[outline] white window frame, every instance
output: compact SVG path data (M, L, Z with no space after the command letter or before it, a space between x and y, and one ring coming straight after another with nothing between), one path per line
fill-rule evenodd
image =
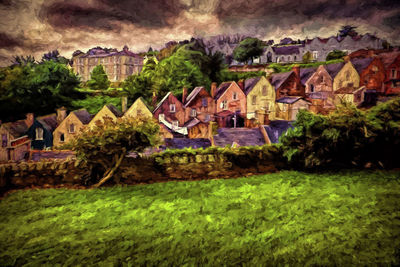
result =
M257 103L257 96L253 95L252 98L252 105L256 105Z
M318 57L318 51L313 51L313 58L315 61Z
M171 104L170 103L169 108L170 113L175 113L176 111L176 105L175 104Z
M193 108L191 110L190 116L191 114L191 117L196 117L197 115L197 110Z
M238 99L237 92L233 92L232 98L233 100L237 100Z
M43 140L44 131L43 128L38 127L38 128L35 129L35 135L36 133L35 140Z
M220 105L221 109L225 110L229 109L227 107L227 100L223 100Z
M70 125L69 123L68 132L71 133L75 133L75 126L72 122Z
M158 115L160 116L158 117L159 121L164 120L165 120L165 115L162 113Z

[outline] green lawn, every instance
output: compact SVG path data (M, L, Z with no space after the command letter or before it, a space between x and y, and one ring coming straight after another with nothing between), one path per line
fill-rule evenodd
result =
M100 264L130 266L149 265L172 266L213 265L274 266L278 265L303 266L307 265L342 266L387 266L400 263L400 172L345 172L319 175L285 171L278 173L237 179L188 182L173 182L144 185L83 190L48 189L44 190L20 191L9 195L0 201L0 266L17 265L39 266L45 264L52 266L58 264L71 266Z

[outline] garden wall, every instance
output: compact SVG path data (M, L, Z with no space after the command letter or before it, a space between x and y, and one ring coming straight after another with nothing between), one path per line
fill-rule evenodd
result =
M236 149L212 147L205 149L191 149L169 150L147 157L137 158L127 157L114 176L115 182L125 184L174 180L183 180L236 177L262 173L274 172L281 168L285 165L279 149L274 146L262 146L258 147L241 147ZM90 185L90 169L85 162L77 159L70 158L68 159L44 160L36 162L11 163L0 165L0 187L3 192L11 189L32 186L57 185L63 184L76 185Z

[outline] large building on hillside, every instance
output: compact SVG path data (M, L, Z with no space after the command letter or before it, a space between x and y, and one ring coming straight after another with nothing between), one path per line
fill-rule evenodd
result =
M108 78L112 82L120 82L125 80L129 76L133 74L138 74L142 70L143 64L143 57L130 51L126 44L121 52L116 49L110 49L98 47L90 49L86 54L78 50L73 53L72 62L72 67L75 73L81 77L81 82L89 81L92 70L99 64L103 65Z

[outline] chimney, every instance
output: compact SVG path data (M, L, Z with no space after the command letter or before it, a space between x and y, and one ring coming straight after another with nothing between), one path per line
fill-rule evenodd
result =
M127 110L127 100L128 102L127 96L122 96L121 99L121 103L122 113L125 113Z
M183 87L182 92L182 104L185 104L187 95L187 88L185 87Z
M157 92L153 91L152 102L153 109L155 109L157 105L157 98L156 93Z
M27 113L26 116L25 122L28 128L29 128L33 125L34 121L34 114L32 113Z
M210 94L211 92L211 97L214 99L216 92L217 87L217 83L216 82L212 82L211 86L211 90Z
M300 83L300 66L296 64L297 65L293 66L292 71L293 71L295 75L296 85L298 86Z
M244 88L244 80L239 80L237 83L243 92Z
M344 58L343 58L345 63L348 63L350 60L350 56L346 55L348 56L344 56Z
M57 125L61 125L60 124L67 116L66 111L67 111L65 107L62 107L56 110L57 114Z

